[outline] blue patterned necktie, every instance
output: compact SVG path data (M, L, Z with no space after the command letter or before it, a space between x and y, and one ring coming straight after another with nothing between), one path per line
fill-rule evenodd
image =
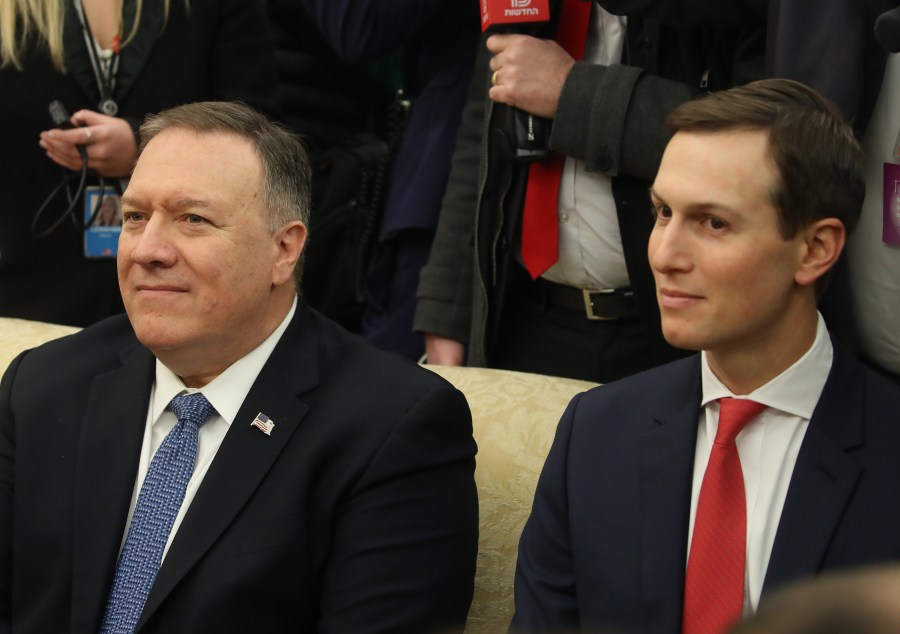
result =
M126 540L119 558L100 632L106 634L133 633L156 577L170 532L184 498L186 489L193 471L198 445L199 429L206 421L213 409L208 400L200 393L174 397L170 405L179 421L165 438L153 457L139 494Z

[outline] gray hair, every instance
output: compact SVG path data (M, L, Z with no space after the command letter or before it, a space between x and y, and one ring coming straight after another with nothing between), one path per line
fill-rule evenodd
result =
M305 149L299 137L245 104L239 102L209 101L181 105L147 117L140 129L140 153L155 136L168 129L179 128L201 134L218 133L232 134L251 140L262 163L264 172L263 193L264 219L273 233L290 222L298 220L309 226L312 169ZM302 255L297 267L297 281L302 271Z

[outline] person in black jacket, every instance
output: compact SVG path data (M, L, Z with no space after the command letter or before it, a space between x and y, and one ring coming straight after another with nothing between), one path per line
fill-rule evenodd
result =
M378 346L417 360L424 352L424 338L411 330L419 272L429 255L461 114L473 67L478 33L478 16L476 2L351 2L344 0L269 1L279 55L283 108L292 126L311 140L315 166L312 224L333 222L328 212L336 196L359 197L360 191L345 191L347 182L335 177L334 146L365 156L371 145L371 133L391 144L392 163L374 202L377 217L369 234L353 240L371 240L374 259L363 258L356 269L349 270L335 259L348 248L346 234L328 236L323 233L309 247L308 260L321 263L305 281L304 290L310 303ZM401 132L396 112L386 115L392 100L390 86L401 87L410 107ZM348 275L361 280L359 301L341 302L334 289L344 286ZM343 211L349 215L357 212L352 206Z
M82 167L76 144L84 145L90 170L86 185L98 185L96 175L105 176L106 193L120 191L119 179L128 177L136 155L135 131L144 116L178 104L206 99L241 100L270 114L276 112L274 59L262 5L258 0L190 0L189 7L181 0L168 3L168 13L162 3L139 0L125 0L117 10L114 3L83 3L60 0L29 3L20 15L11 0L0 0L17 20L3 21L0 31L3 52L0 61L0 117L5 122L0 180L3 202L0 217L0 315L84 326L122 310L113 258L85 258L84 193L74 202L72 214L65 214L69 204L64 187L36 220L37 211L63 177ZM53 99L63 102L78 129L64 130L54 126L47 109ZM92 53L111 60L111 71L101 63L99 81L91 62ZM45 32L38 30L37 13L59 16L49 22ZM74 195L78 179L77 171L70 186Z

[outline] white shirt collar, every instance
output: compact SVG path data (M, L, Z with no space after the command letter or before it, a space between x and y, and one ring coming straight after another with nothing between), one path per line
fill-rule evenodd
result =
M792 365L780 374L745 397L768 406L809 420L818 402L831 369L833 357L833 347L822 316L818 314L816 335L811 348ZM715 376L709 365L706 353L704 350L701 354L702 403L704 407L709 403L720 398L736 396Z
M157 358L156 363L155 389L150 413L155 425L174 397L185 391L189 393L200 392L204 394L216 411L229 426L233 422L246 396L296 312L298 301L295 294L293 303L286 317L270 336L256 348L234 363L207 385L199 389L186 388L181 379Z

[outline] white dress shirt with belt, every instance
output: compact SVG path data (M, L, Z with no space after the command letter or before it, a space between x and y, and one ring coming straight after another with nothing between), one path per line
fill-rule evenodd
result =
M573 158L565 158L558 197L559 259L542 277L550 281L579 288L602 289L630 287L624 256L615 203L612 192L612 179L602 173L586 171L584 162ZM626 34L626 18L612 15L593 3L590 25L585 47L584 61L591 64L612 65L621 61Z

